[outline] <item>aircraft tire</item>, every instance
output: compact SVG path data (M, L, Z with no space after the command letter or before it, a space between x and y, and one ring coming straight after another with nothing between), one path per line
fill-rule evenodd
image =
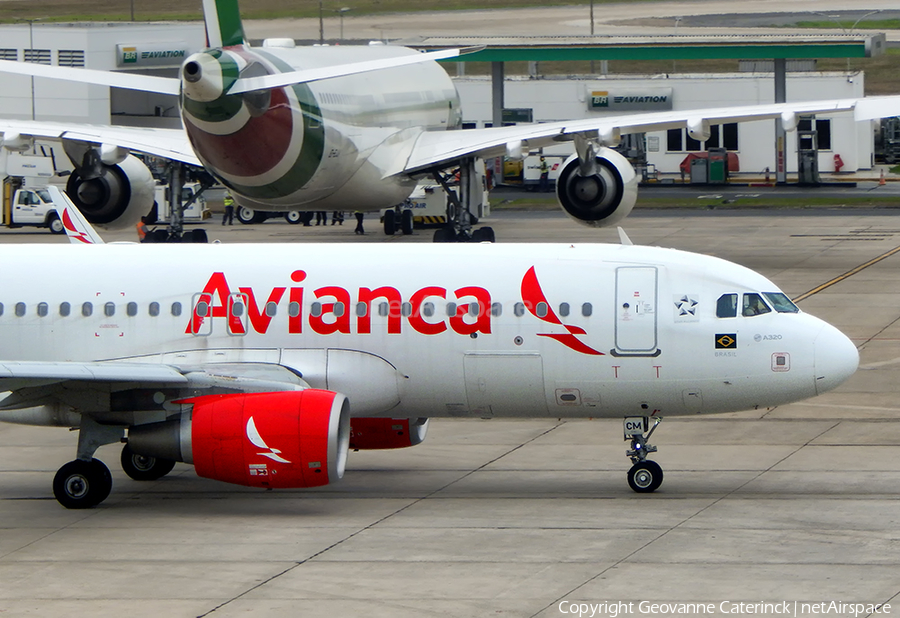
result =
M122 448L121 459L121 464L124 471L128 476L134 480L141 481L150 481L159 479L168 474L174 467L176 462L172 460L140 455L133 452L127 444Z
M628 472L627 476L629 485L634 492L641 493L649 493L654 491L662 484L663 478L663 472L660 466L654 461L646 460L635 464Z
M286 221L291 224L298 224L302 223L302 213L299 211L287 211L284 216Z
M53 483L54 494L59 503L66 508L71 509L91 508L99 504L108 497L112 487L112 479L109 469L100 461L95 458L90 461L75 460L63 465L55 475Z
M395 235L396 231L396 212L392 209L387 209L384 214L383 221L384 233L389 236Z
M472 237L474 242L486 242L495 243L495 233L491 227L483 227L474 231Z
M433 242L438 243L455 242L456 238L454 230L452 226L444 226L436 230L433 237Z
M412 235L414 228L414 216L412 210L407 209L402 211L401 220L401 230L404 235Z

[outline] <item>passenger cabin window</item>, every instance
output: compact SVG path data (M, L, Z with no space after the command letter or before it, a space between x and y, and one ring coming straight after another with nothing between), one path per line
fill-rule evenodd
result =
M559 313L561 317L565 317L569 316L570 311L570 307L569 303L562 302L559 306Z
M148 307L148 312L150 316L155 317L159 315L160 311L160 306L158 302L151 302Z
M784 294L779 292L777 293L764 293L765 297L776 311L780 313L799 313L799 308Z
M137 315L138 311L138 304L135 302L129 302L126 306L126 313L129 317L133 317Z
M518 317L522 317L523 316L525 312L525 308L523 303L515 303L514 308L514 315Z
M37 313L39 317L44 317L48 315L49 311L49 307L48 303L44 302L40 302L37 306Z
M70 303L66 302L62 302L59 307L59 316L65 317L69 316L71 312L71 307Z
M114 303L110 302L104 304L104 315L107 317L113 317L115 314L115 310L116 308Z
M582 306L582 315L585 317L590 317L592 314L593 309L592 308L592 304L590 303L584 303Z
M719 318L733 318L737 316L737 294L725 294L718 298L717 304L716 315Z
M759 315L770 312L771 310L765 303L760 295L756 293L746 293L743 295L742 308L742 315L748 317Z
M181 315L182 311L182 304L179 302L173 302L171 306L171 314L176 317Z
M492 316L497 317L502 316L502 304L498 302L492 303L491 312Z
M15 315L18 317L23 317L26 312L26 303L20 302L15 304Z
M88 302L84 302L82 306L82 315L85 317L89 317L92 315L93 309L92 303Z

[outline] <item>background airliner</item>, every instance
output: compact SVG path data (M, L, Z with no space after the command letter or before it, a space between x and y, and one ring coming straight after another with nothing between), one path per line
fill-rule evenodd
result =
M400 271L394 266L408 259L409 248L396 245L183 245L85 244L92 231L77 217L67 227L76 245L7 245L0 248L0 260L30 265L0 274L0 391L0 421L78 428L77 457L56 472L53 493L66 508L90 508L102 502L113 488L108 467L93 457L98 446L125 441L120 462L128 475L139 480L160 479L179 461L193 463L199 476L263 488L317 487L341 479L349 449L397 448L421 443L430 418L623 418L631 463L627 481L636 492L653 492L662 483L662 469L646 456L656 450L648 441L653 417L715 413L774 406L814 396L837 386L856 370L859 353L837 329L801 311L766 277L720 259L672 250L626 245L418 245L415 257L432 265L425 271Z
M400 204L412 191L418 177L460 165L463 179L453 230L463 239L473 236L466 210L478 188L471 170L476 157L521 157L534 149L569 140L574 142L576 154L565 162L556 190L561 207L575 220L588 225L613 225L626 216L635 204L638 180L629 162L608 147L616 144L623 133L686 127L692 139L707 140L711 124L781 117L788 131L796 127L798 115L850 111L860 120L900 114L900 97L796 103L627 115L607 118L461 131L460 99L447 73L435 60L455 57L458 49L424 54L397 46L351 46L287 48L252 48L246 44L236 0L203 0L209 49L185 59L178 79L0 61L0 70L125 88L180 95L184 131L69 125L28 121L0 121L4 144L26 146L34 138L60 139L75 168L66 190L91 222L130 225L151 209L152 193L136 186L152 182L145 167L128 154L131 149L203 166L233 193L240 204L259 210L376 210ZM489 240L493 234L486 231L474 239Z

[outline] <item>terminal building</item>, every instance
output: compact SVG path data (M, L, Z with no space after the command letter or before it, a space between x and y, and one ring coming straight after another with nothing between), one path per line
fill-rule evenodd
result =
M536 122L591 118L605 118L614 115L658 111L683 110L773 103L774 85L771 70L767 72L715 74L681 74L610 76L600 79L589 77L507 77L505 81L505 105L508 119L529 118ZM724 148L736 155L740 172L764 173L765 169L775 170L775 132L773 120L713 126L711 139L703 143L691 139L683 129L647 133L645 140L647 162L662 173L678 173L680 165L688 155L714 148ZM845 172L871 168L874 163L874 126L872 122L856 123L850 113L810 118L798 128L814 130L818 155L818 170L832 173L837 165ZM864 97L864 75L860 73L789 72L787 78L787 96L790 101L854 98ZM492 126L491 77L457 77L455 82L461 97L464 120L469 127ZM787 133L787 172L797 172L797 132ZM573 148L567 144L545 151L549 154L571 154Z
M754 50L757 60L747 62L748 72L731 74L559 77L532 75L502 78L502 105L510 115L505 122L577 119L644 112L771 103L776 100L776 82L772 77L772 62ZM104 70L136 71L173 77L185 57L203 48L205 37L202 23L99 23L47 24L36 22L1 26L0 59ZM0 118L159 127L180 127L177 97L7 74L0 95ZM649 133L645 140L647 162L661 173L676 173L687 155L722 147L735 154L742 172L760 173L776 166L774 121L718 126L705 144L692 140L683 129ZM869 169L873 166L874 122L854 123L849 113L806 120L806 128L814 129L820 171ZM808 59L787 66L786 96L789 101L862 97L865 89L862 72L826 73L813 71L812 53L841 54L832 43L798 50L781 44L778 54L804 53ZM491 126L497 119L497 71L492 78L469 77L448 63L461 97L464 119L469 127ZM786 168L789 173L797 170L797 133L789 133L786 142ZM612 43L573 47L578 50L611 52ZM656 41L643 46L648 50L662 49ZM517 53L532 53L526 44ZM872 44L871 36L865 44L867 54ZM564 144L558 154L572 149Z

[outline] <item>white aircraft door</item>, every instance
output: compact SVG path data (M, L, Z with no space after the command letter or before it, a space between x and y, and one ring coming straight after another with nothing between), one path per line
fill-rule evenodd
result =
M496 352L467 353L464 360L465 382L470 414L487 417L499 416L547 415L547 404L544 388L542 358L539 353L507 354Z
M656 356L659 352L657 345L657 288L658 274L656 266L627 266L616 268L616 314L615 323L616 351L624 355Z

